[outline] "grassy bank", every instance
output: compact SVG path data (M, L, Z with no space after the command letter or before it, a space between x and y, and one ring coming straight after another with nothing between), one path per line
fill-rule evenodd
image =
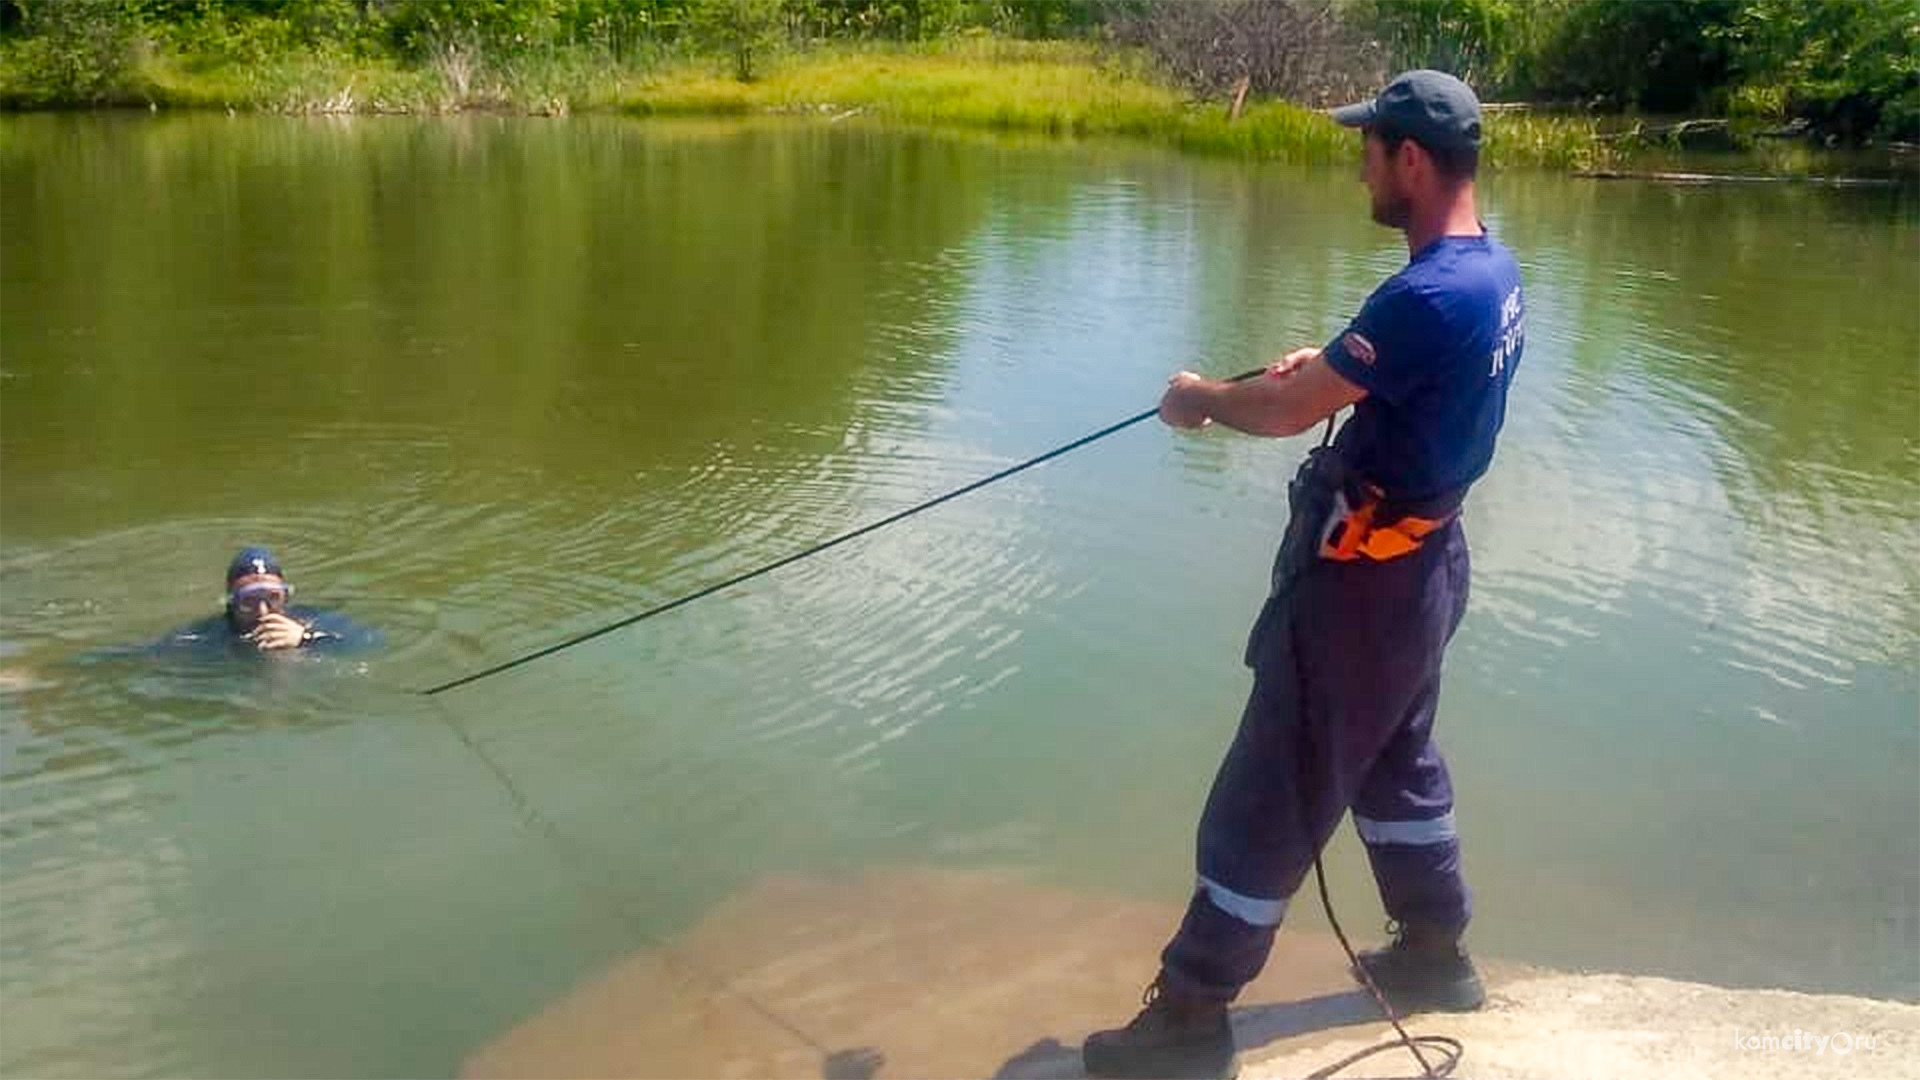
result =
M1196 103L1160 83L1127 56L1067 43L1018 43L982 40L908 50L842 49L791 56L769 67L765 76L749 84L718 77L695 64L656 72L623 94L619 106L626 111L643 114L785 111L820 111L918 124L1087 136L1137 137L1190 150L1310 163L1351 160L1352 136L1309 111L1283 102L1254 103L1230 123L1225 103Z
M580 52L555 51L495 64L453 49L417 66L321 55L285 54L236 63L147 54L99 97L102 105L292 113L440 113L487 110L546 115L614 111L637 115L734 115L796 113L855 116L905 123L1082 136L1134 137L1203 153L1311 164L1353 161L1355 139L1313 111L1284 102L1252 102L1232 120L1225 102L1196 102L1157 79L1138 56L1082 44L974 38L917 46L824 48L769 58L760 77L746 83L728 76L718 60L666 55L623 66ZM1509 114L1489 124L1488 166L1588 167L1612 163L1619 153L1595 140L1589 120ZM0 108L43 108L19 55L0 55Z

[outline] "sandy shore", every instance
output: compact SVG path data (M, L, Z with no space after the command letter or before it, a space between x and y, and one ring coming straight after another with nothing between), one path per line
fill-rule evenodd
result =
M787 877L764 880L721 905L685 935L630 956L472 1052L461 1071L468 1077L825 1077L831 1080L906 1077L1068 1078L1081 1076L1077 1047L1087 1032L1129 1018L1179 910L1165 905L1118 901L986 874L904 869L837 879ZM1487 963L1493 1002L1477 1015L1415 1018L1413 1032L1451 1035L1467 1044L1459 1076L1478 1080L1624 1078L1920 1078L1920 1006L1840 996L1729 990L1656 978L1560 974ZM1391 1033L1347 975L1338 944L1320 935L1282 933L1266 973L1248 991L1233 1015L1246 1080L1303 1076ZM1417 1077L1417 1066L1404 1051L1391 1051L1353 1066L1342 1077Z

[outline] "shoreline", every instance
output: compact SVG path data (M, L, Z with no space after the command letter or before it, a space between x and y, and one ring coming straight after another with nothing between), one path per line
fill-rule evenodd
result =
M645 98L578 109L564 103L538 109L484 102L427 108L394 106L378 101L354 101L351 107L271 108L202 103L121 103L27 107L0 99L0 117L104 115L114 116L217 115L299 119L404 118L442 121L469 118L556 120L582 118L654 121L876 123L935 133L1034 137L1065 142L1107 139L1197 156L1286 165L1347 166L1358 158L1353 149L1289 146L1270 132L1249 127L1222 133L1204 118L1173 122L1174 134L1111 128L1061 119L1030 124L901 114L873 102L805 101L757 106L663 104ZM1888 151L1860 167L1860 160L1874 151L1813 149L1780 155L1749 151L1708 151L1682 157L1678 168L1670 151L1616 151L1600 165L1582 164L1584 158L1567 161L1534 159L1483 162L1482 175L1525 170L1555 172L1575 180L1635 182L1673 186L1783 184L1839 190L1888 190L1920 187L1920 157Z
M419 66L286 55L251 64L196 65L177 55L151 54L95 102L57 101L37 93L14 56L0 52L0 113L108 110L288 115L506 115L555 118L577 115L732 118L792 116L869 119L928 128L1040 134L1059 138L1120 137L1195 154L1304 165L1349 164L1357 157L1352 133L1327 121L1320 111L1280 100L1255 101L1235 113L1227 102L1200 101L1157 80L1138 57L1085 44L980 38L916 47L829 47L771 57L760 76L746 83L719 73L713 61L684 57L636 67L579 53L554 53L538 60L492 63L455 54ZM1491 111L1484 168L1542 168L1570 172L1631 169L1645 157L1671 152L1656 141L1641 148L1605 134L1603 117L1502 106ZM1798 176L1847 174L1857 167L1859 156L1770 141L1741 153L1769 173ZM1889 151L1868 171L1920 176L1920 165L1901 162Z

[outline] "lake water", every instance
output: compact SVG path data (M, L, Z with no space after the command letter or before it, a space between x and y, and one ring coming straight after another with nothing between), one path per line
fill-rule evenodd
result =
M1332 335L1406 250L1370 220L1356 173L1193 159L1138 146L906 133L849 124L654 124L622 120L0 117L0 1074L28 1076L430 1075L646 941L671 936L767 874L893 867L992 868L1087 896L1180 902L1190 884L1192 826L1248 684L1237 658L1285 515L1284 484L1310 441L1176 434L1151 422L862 540L495 679L431 699L413 692L643 610L940 493L1149 407L1175 368L1228 374ZM1502 172L1482 181L1482 211L1527 273L1529 337L1496 467L1469 499L1474 605L1451 651L1439 730L1454 769L1481 955L1568 968L1920 999L1920 204L1910 192L1760 185L1677 187ZM216 610L225 559L245 542L274 545L305 600L381 627L389 646L371 657L186 668L105 654ZM1343 833L1329 863L1346 924L1365 933L1380 917L1357 842Z

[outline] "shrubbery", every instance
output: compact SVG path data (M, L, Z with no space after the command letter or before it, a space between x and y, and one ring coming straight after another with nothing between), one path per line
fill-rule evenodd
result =
M125 0L13 0L14 17L8 20L21 39L14 47L13 58L23 77L45 102L94 104L115 100L126 93L141 45L140 24L133 5Z
M1346 13L1386 48L1396 67L1435 66L1462 73L1491 96L1653 112L1716 111L1778 121L1800 118L1825 132L1844 137L1920 138L1920 0L1405 0L1350 0Z
M663 55L697 53L723 59L735 79L755 79L776 52L834 41L919 41L980 32L1032 39L1079 38L1139 46L1156 58L1168 79L1196 94L1216 98L1245 80L1253 94L1318 104L1372 85L1390 70L1423 65L1456 71L1493 99L1550 101L1592 108L1660 112L1715 111L1778 123L1797 118L1836 137L1920 138L1920 0L0 0L0 63L14 104L89 104L139 99L146 83L143 66L156 59L188 71L257 66L286 59L361 62L429 73L461 86L532 70L578 69L589 62L629 71Z

